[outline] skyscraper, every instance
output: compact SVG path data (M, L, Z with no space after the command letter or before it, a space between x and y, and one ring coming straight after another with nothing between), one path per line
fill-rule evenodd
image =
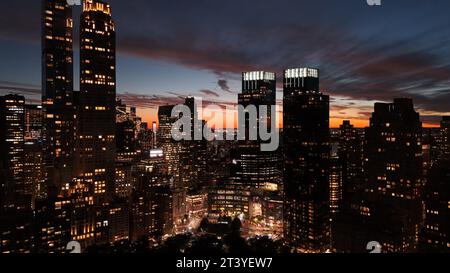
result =
M63 185L70 182L73 177L74 141L75 141L74 130L73 83L73 41L72 34L73 30L72 9L68 4L66 0L42 0L42 88L44 152L43 158L45 171L45 178L48 189L53 195L59 194Z
M259 137L255 139L250 138L250 129L259 133L259 128L263 123L270 130L274 130L277 128L272 128L272 111L271 107L276 105L276 76L274 72L258 71L252 71L242 73L242 93L238 95L238 104L247 109L240 115L244 114L245 130L245 139L237 141L237 146L233 153L233 163L230 170L230 176L224 179L220 179L216 189L210 198L211 202L211 209L223 212L233 217L242 214L245 218L250 219L253 215L251 207L252 205L260 209L263 205L266 195L270 193L277 193L281 197L282 184L281 177L281 164L279 151L261 151L261 146L264 142ZM268 112L264 113L259 107L266 107ZM253 116L250 109L254 108L256 116ZM252 203L253 200L257 201Z
M349 121L344 121L339 129L338 142L338 153L339 163L341 167L342 171L342 176L343 194L344 198L349 191L354 191L355 185L355 179L357 176L361 176L362 171L363 155L363 151L362 144L363 142L361 134L358 131Z
M79 146L78 150L79 154L78 176L90 181L94 184L94 192L97 200L104 200L111 196L114 192L115 163L116 149L115 145L116 95L115 25L112 19L110 5L100 0L86 0L83 4L83 12L81 16L80 29L80 98L78 130Z
M370 120L370 127L366 128L364 146L364 156L363 177L350 199L346 195L347 205L337 228L337 251L342 252L364 252L368 242L376 241L381 244L383 252L393 253L416 252L418 243L418 235L423 223L423 207L421 198L423 182L422 145L422 124L411 99L395 99L393 103L376 103L374 111Z
M297 69L289 69L284 72L284 124L283 129L284 147L284 236L290 244L300 251L311 252L326 252L330 247L329 181L330 134L329 125L329 97L319 92L319 70L309 68L299 68Z
M25 97L16 95L7 95L0 98L0 169L3 169L4 179L1 179L0 198L0 204L7 207L17 210L26 210L31 208L32 185L29 180L25 180L24 175L24 144L25 130L24 126L25 122Z
M173 125L177 118L172 116L173 105L159 107L158 112L159 125L158 136L158 144L162 149L164 158L167 164L168 173L171 177L172 182L171 185L173 193L173 214L174 222L180 221L186 215L186 197L188 188L188 184L186 180L186 177L183 173L183 169L187 166L183 166L183 158L185 151L182 142L176 141L172 138L171 130Z
M132 195L131 222L131 236L132 240L137 240L144 236L159 238L165 234L170 234L173 227L173 210L172 206L173 198L172 191L170 187L170 176L167 174L166 163L161 153L148 160L142 161L134 167L134 173L135 181Z
M249 134L249 130L258 130L261 124L266 123L268 128L275 130L275 128L271 128L271 107L276 105L276 77L275 73L260 71L254 71L252 72L244 72L242 76L242 93L238 95L238 104L244 107L255 106L257 111L257 127L251 128L250 116L250 114L245 115L246 140L238 141L238 149L236 175L242 184L253 189L262 189L270 191L276 191L281 190L281 174L278 150L270 152L265 151L261 151L262 140L250 140ZM260 111L259 106L267 106L267 112L265 116Z
M33 203L36 198L40 199L45 198L47 194L47 190L42 169L42 155L43 157L42 148L42 109L41 105L25 105L25 120L24 129L25 133L24 140L24 177L25 181L32 184L32 189L30 194L33 196Z

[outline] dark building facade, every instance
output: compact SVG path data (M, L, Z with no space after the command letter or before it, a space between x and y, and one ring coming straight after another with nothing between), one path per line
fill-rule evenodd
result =
M368 199L373 202L380 214L385 216L376 221L383 231L379 234L373 234L375 240L382 244L386 252L409 252L417 250L418 232L422 223L422 215L421 192L423 184L422 159L422 125L418 114L414 109L412 99L397 99L391 104L375 103L375 110L370 121L370 126L366 131L364 171L367 184L366 188ZM394 233L394 226L396 232L401 231L397 234Z
M112 19L110 6L103 1L93 0L86 0L83 4L83 12L81 16L80 35L80 93L79 120L78 124L79 158L77 169L78 176L90 181L94 186L94 192L98 202L100 203L111 197L114 192L116 146L115 136L116 132L116 92L115 25Z
M442 160L433 166L429 172L427 184L424 190L425 212L425 222L422 230L420 234L420 238L419 251L427 253L448 253L450 250L450 224L449 220L450 214L450 160Z
M445 116L442 118L441 125L441 133L440 142L441 146L440 157L442 159L449 159L450 157L450 116Z
M25 179L24 174L24 162L25 156L24 149L25 127L25 97L16 95L7 95L0 98L0 167L3 171L3 179L1 179L0 198L0 203L5 208L10 208L20 210L26 210L31 209L32 186L31 181Z
M32 204L37 199L44 199L47 195L47 189L44 178L44 173L42 168L43 158L42 125L42 105L25 105L25 124L24 131L25 129L24 142L24 180L32 185L30 195L32 195Z
M151 159L142 161L134 167L133 174L135 181L132 194L130 235L132 240L138 240L143 237L149 237L157 239L161 239L163 235L172 233L173 225L173 209L172 205L174 200L170 183L170 177L167 173L166 164L163 157L156 157Z
M350 192L354 192L356 187L355 183L357 177L361 177L363 169L363 140L364 134L359 132L349 121L344 121L339 129L338 142L338 152L339 164L342 170L342 176L343 198L345 198L345 195Z
M427 176L427 182L424 191L425 213L425 222L420 235L420 240L419 249L421 252L442 253L448 253L450 249L450 187L450 117L446 116L442 119L440 131L441 150L439 153L439 158L436 163L432 166Z
M44 152L43 157L45 176L45 180L48 187L47 191L54 195L59 194L63 185L70 182L73 177L73 162L74 158L75 128L73 101L73 28L72 9L65 0L42 0L42 93L43 115L43 141Z
M283 120L284 174L284 236L290 244L300 251L309 252L324 252L330 249L329 178L330 139L329 122L329 97L319 92L319 70L310 68L286 69L284 77L284 116Z
M418 236L423 224L422 188L424 180L423 176L422 147L422 125L418 114L414 109L412 99L397 99L392 103L375 103L375 109L370 120L370 127L366 128L364 146L363 178L356 181L357 186L351 195L346 196L345 210L336 227L336 249L340 252L366 252L366 245L373 240L381 244L383 253L401 253L417 251L418 241Z

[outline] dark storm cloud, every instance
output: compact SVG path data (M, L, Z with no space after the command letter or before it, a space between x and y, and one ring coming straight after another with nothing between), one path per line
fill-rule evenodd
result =
M216 73L220 90L232 94L227 80L238 79L243 70L270 70L276 72L281 79L284 68L309 66L321 68L321 85L324 92L359 100L391 100L395 97L411 97L420 109L429 111L450 112L450 20L447 16L449 1L437 0L431 5L421 1L408 1L402 0L383 3L382 7L376 9L368 7L363 0L335 1L278 0L252 1L221 1L201 0L183 1L173 0L159 1L137 0L125 1L111 0L118 33L118 49L120 53L156 60L163 60L196 69ZM37 11L40 1L30 0L15 1L7 0L0 3L1 24L0 37L12 39L39 41L39 17ZM145 97L149 104L159 104L160 97ZM177 99L184 94L172 94ZM215 97L212 93L201 93Z
M217 85L218 83L218 85L221 89L223 91L230 93L234 93L230 88L227 80L223 79L219 79Z

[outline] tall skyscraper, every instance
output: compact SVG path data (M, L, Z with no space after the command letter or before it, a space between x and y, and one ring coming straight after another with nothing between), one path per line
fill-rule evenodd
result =
M355 177L361 176L362 172L363 154L363 149L362 145L363 143L362 136L354 126L348 121L344 121L339 129L338 142L338 153L339 163L341 167L342 171L342 175L343 197L350 191L354 192L355 184Z
M25 97L16 95L7 95L0 98L0 169L3 169L4 179L1 179L0 198L0 204L6 207L17 210L24 210L31 209L32 186L31 181L24 178L24 160L25 114Z
M186 183L188 183L188 189L192 192L200 192L206 190L208 184L207 167L207 163L206 159L207 155L207 141L203 138L200 140L195 139L195 130L200 129L195 127L195 123L198 123L203 129L206 123L198 119L198 114L197 103L194 97L187 97L184 104L189 107L191 112L191 133L192 141L182 141L184 153L182 165L186 167L182 174L186 177Z
M324 252L330 249L329 178L330 139L329 118L329 96L322 94L319 90L319 70L310 68L301 68L297 69L289 69L284 72L284 125L283 130L284 146L284 236L290 244L300 251L311 252Z
M168 173L171 177L172 182L173 200L173 214L174 222L179 222L186 215L186 197L188 188L188 184L186 180L187 177L184 175L183 170L187 166L183 166L183 158L185 151L182 142L173 140L171 132L172 126L177 119L178 118L172 116L173 105L159 107L158 112L159 125L158 136L158 144L163 151L164 158L167 163Z
M42 138L42 105L25 105L25 123L24 128L25 132L24 139L24 177L25 181L32 184L31 194L33 197L33 204L35 199L37 198L41 199L46 197L47 193L47 188L45 184L44 176L42 168L42 158L43 154L42 151L43 147Z
M250 129L259 132L259 128L263 123L270 130L274 130L277 128L272 128L272 111L271 107L276 105L276 76L274 72L258 71L252 71L242 73L242 93L238 95L238 104L249 110L254 106L256 117L249 111L244 112L245 132L245 140L239 140L233 153L233 158L229 177L220 180L216 188L210 198L211 202L210 207L213 211L221 212L233 217L242 215L248 220L254 216L252 206L259 207L258 212L260 212L265 199L270 192L272 196L278 195L281 199L282 192L281 166L279 150L273 151L261 151L261 146L264 142L259 137L256 139L250 139ZM259 107L264 106L268 109L264 114Z
M395 99L393 104L375 103L375 110L370 121L370 126L366 131L365 165L364 169L367 182L368 199L374 202L376 210L382 215L376 222L383 227L381 234L374 234L374 239L381 243L387 252L408 252L416 250L419 230L422 223L421 191L423 186L422 157L422 125L418 114L414 109L412 99ZM395 232L399 232L395 237L389 238Z
M359 180L359 185L351 196L346 196L346 203L345 210L336 228L337 252L365 252L367 243L374 240L381 244L383 252L393 253L416 252L418 242L418 235L423 223L423 207L421 198L423 182L422 145L422 125L418 114L415 110L411 99L395 99L393 103L376 103L374 111L370 120L370 127L366 128L364 146L364 154L363 179Z
M110 5L100 0L86 0L83 4L83 11L81 16L80 29L80 98L78 130L79 146L78 150L79 154L78 176L90 181L94 186L94 192L97 200L104 200L109 198L114 192L115 163L116 151L115 135L116 109L116 70L115 25L112 19Z
M73 30L72 9L66 0L42 0L42 89L44 153L43 157L45 172L45 179L49 192L54 195L60 194L61 189L65 183L69 183L73 177L74 143L75 143L74 128L73 87Z
M244 107L255 106L257 111L257 128L251 128L250 115L246 114L245 118L246 140L238 142L238 150L236 174L242 184L248 186L252 189L259 189L271 191L276 191L281 190L281 174L279 156L278 150L270 152L265 151L261 151L262 140L250 140L249 135L249 130L259 130L259 126L263 123L266 123L268 128L275 130L275 128L271 128L271 107L276 105L276 73L260 71L244 72L242 78L242 93L238 95L238 104ZM259 106L266 106L268 111L265 117L260 111Z

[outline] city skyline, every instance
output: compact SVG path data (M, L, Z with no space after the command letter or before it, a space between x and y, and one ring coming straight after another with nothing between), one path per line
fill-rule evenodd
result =
M89 253L221 254L380 253L420 253L449 252L450 118L447 98L450 85L450 61L432 58L422 52L369 52L356 43L333 38L325 48L309 40L322 41L326 33L307 27L299 38L287 27L291 40L287 51L264 52L280 41L271 36L266 42L263 32L248 36L245 45L258 53L251 58L237 58L248 49L243 46L229 56L224 45L202 46L200 51L220 49L219 63L207 53L202 60L189 48L173 45L182 55L141 56L142 60L161 59L199 73L212 73L221 92L205 88L190 94L191 83L182 78L203 82L202 76L192 78L172 67L169 73L153 83L179 86L187 92L161 95L120 93L120 83L131 84L120 71L136 67L122 64L119 57L127 25L115 11L124 8L113 0L83 0L81 11L66 0L40 0L41 50L39 54L42 91L32 85L0 80L0 253ZM229 125L231 116L236 130L220 130L223 124ZM300 41L307 41L303 52L294 50ZM317 6L304 4L309 14ZM261 44L262 52L252 45L253 40ZM440 40L438 48L445 49L445 40ZM287 22L278 17L277 26ZM156 66L153 70L157 76L161 67ZM134 84L154 84L148 80ZM249 11L245 1L242 11ZM194 39L198 33L187 33ZM42 100L33 97L39 92ZM216 34L209 33L213 42Z
M418 1L386 3L381 8L368 6L364 1L350 1L338 4L325 1L314 3L305 1L296 3L264 1L255 7L250 3L211 3L199 1L183 5L191 12L184 14L170 8L170 1L164 4L156 1L134 1L127 3L111 0L111 4L117 6L115 17L119 26L117 52L117 89L119 96L125 103L137 106L139 114L148 122L157 121L157 106L182 103L184 99L178 97L192 95L219 104L235 104L235 95L240 92L240 76L242 71L265 70L278 73L277 102L282 104L281 79L283 69L298 67L318 67L321 71L323 92L331 95L331 127L336 128L345 120L349 119L358 127L367 127L371 106L376 102L388 102L397 97L408 97L413 98L426 126L439 126L439 116L448 115L450 59L444 45L448 38L447 21L443 12L449 4L445 1L437 1L430 7ZM20 18L17 24L13 19L0 30L2 64L0 64L0 93L18 92L26 95L27 99L38 103L40 91L39 47L38 1L21 1L2 6L2 20ZM284 13L291 14L282 7L295 5L319 14L313 21L310 14L300 18L279 15ZM74 42L74 76L75 90L79 90L78 61L79 57L77 27L75 27ZM264 22L253 15L257 12L248 12L255 8L259 11L273 10L274 19ZM248 15L231 21L226 19L234 10ZM434 13L422 24L412 28L424 16ZM78 21L79 7L74 7L74 21ZM217 16L210 24L201 24L211 16ZM408 15L400 18L398 14L407 11ZM381 16L386 19L382 22L375 21ZM29 9L22 9L18 5L27 5ZM148 12L150 16L145 16L141 10ZM255 46L259 40L263 46ZM393 35L400 31L403 35Z

